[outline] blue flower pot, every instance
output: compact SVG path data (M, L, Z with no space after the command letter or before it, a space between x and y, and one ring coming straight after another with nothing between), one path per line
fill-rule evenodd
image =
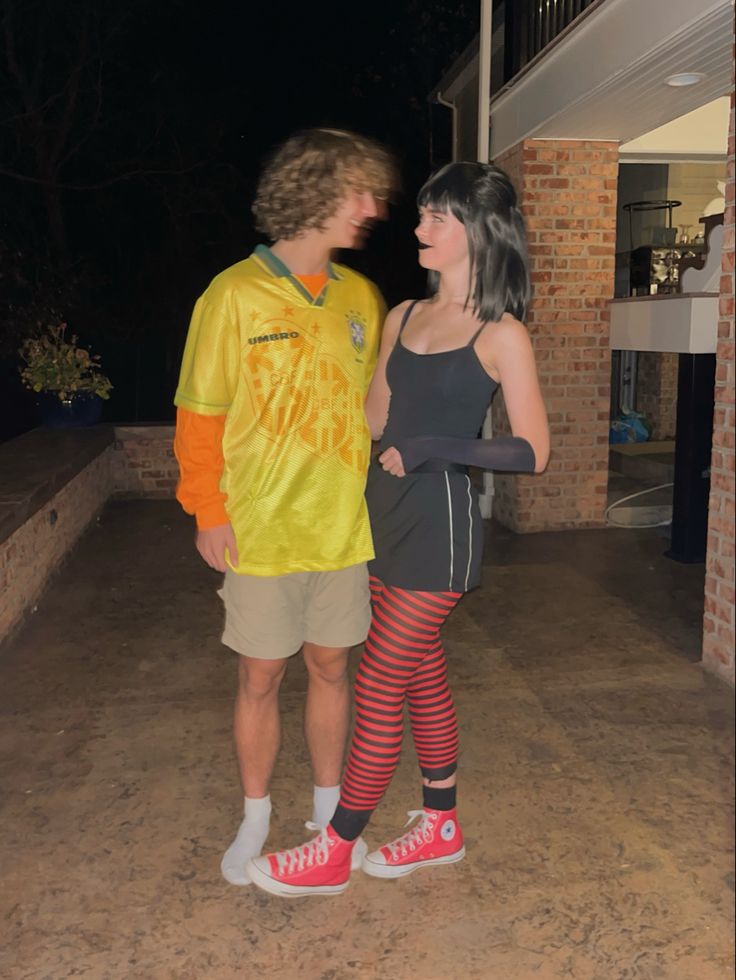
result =
M36 401L39 417L42 424L48 428L61 429L91 426L99 422L102 414L102 399L95 394L83 392L71 394L67 399L62 401L55 392L39 392L36 397Z

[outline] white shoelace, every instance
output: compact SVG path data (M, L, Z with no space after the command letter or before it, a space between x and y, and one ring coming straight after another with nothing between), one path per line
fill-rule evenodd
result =
M329 855L330 841L325 830L322 830L320 834L312 840L295 848L279 852L275 855L279 874L290 873L318 865L325 865Z
M406 856L416 850L420 845L432 841L434 824L437 818L435 814L431 814L424 810L408 811L407 827L417 817L422 819L407 833L387 845L393 859Z

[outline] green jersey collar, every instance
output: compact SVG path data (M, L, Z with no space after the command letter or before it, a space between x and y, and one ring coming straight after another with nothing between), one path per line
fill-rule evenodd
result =
M254 253L274 276L279 277L295 278L287 266L265 245L259 244L255 249ZM330 261L326 269L328 278L332 280L339 280L343 278Z

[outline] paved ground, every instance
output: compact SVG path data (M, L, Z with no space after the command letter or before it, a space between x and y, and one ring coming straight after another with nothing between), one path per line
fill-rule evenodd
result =
M462 729L461 808L469 855L461 865L421 872L402 882L383 882L356 874L345 896L289 902L227 885L219 876L219 858L237 824L241 806L230 742L230 713L236 662L218 643L217 579L193 554L190 525L173 504L137 501L113 503L60 572L21 635L0 650L0 864L0 976L9 980L298 978L302 980L378 980L480 978L499 980L725 980L733 976L733 694L698 667L704 570L662 558L665 542L657 532L599 531L517 537L493 527L483 588L464 599L445 632ZM295 659L283 690L284 744L273 787L275 810L270 844L289 845L302 841L312 792L301 728L305 671ZM411 747L367 838L374 845L394 835L419 797Z

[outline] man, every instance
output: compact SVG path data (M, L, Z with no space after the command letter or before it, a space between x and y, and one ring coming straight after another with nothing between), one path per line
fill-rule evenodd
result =
M188 335L175 402L178 408L175 448L182 475L176 497L197 520L197 549L209 566L224 573L225 644L239 654L239 677L234 716L234 737L245 801L243 822L220 864L224 878L236 885L249 884L245 863L260 853L268 833L271 807L269 785L279 746L278 690L290 656L302 649L308 673L305 730L314 776L313 823L325 827L337 803L350 706L347 669L349 649L366 638L370 616L366 561L374 555L363 494L371 444L362 406L375 364L384 308L375 286L358 274L329 260L335 249L360 247L395 179L388 153L371 141L347 132L316 129L295 134L275 152L262 174L253 208L258 226L273 242L217 276L197 302Z

